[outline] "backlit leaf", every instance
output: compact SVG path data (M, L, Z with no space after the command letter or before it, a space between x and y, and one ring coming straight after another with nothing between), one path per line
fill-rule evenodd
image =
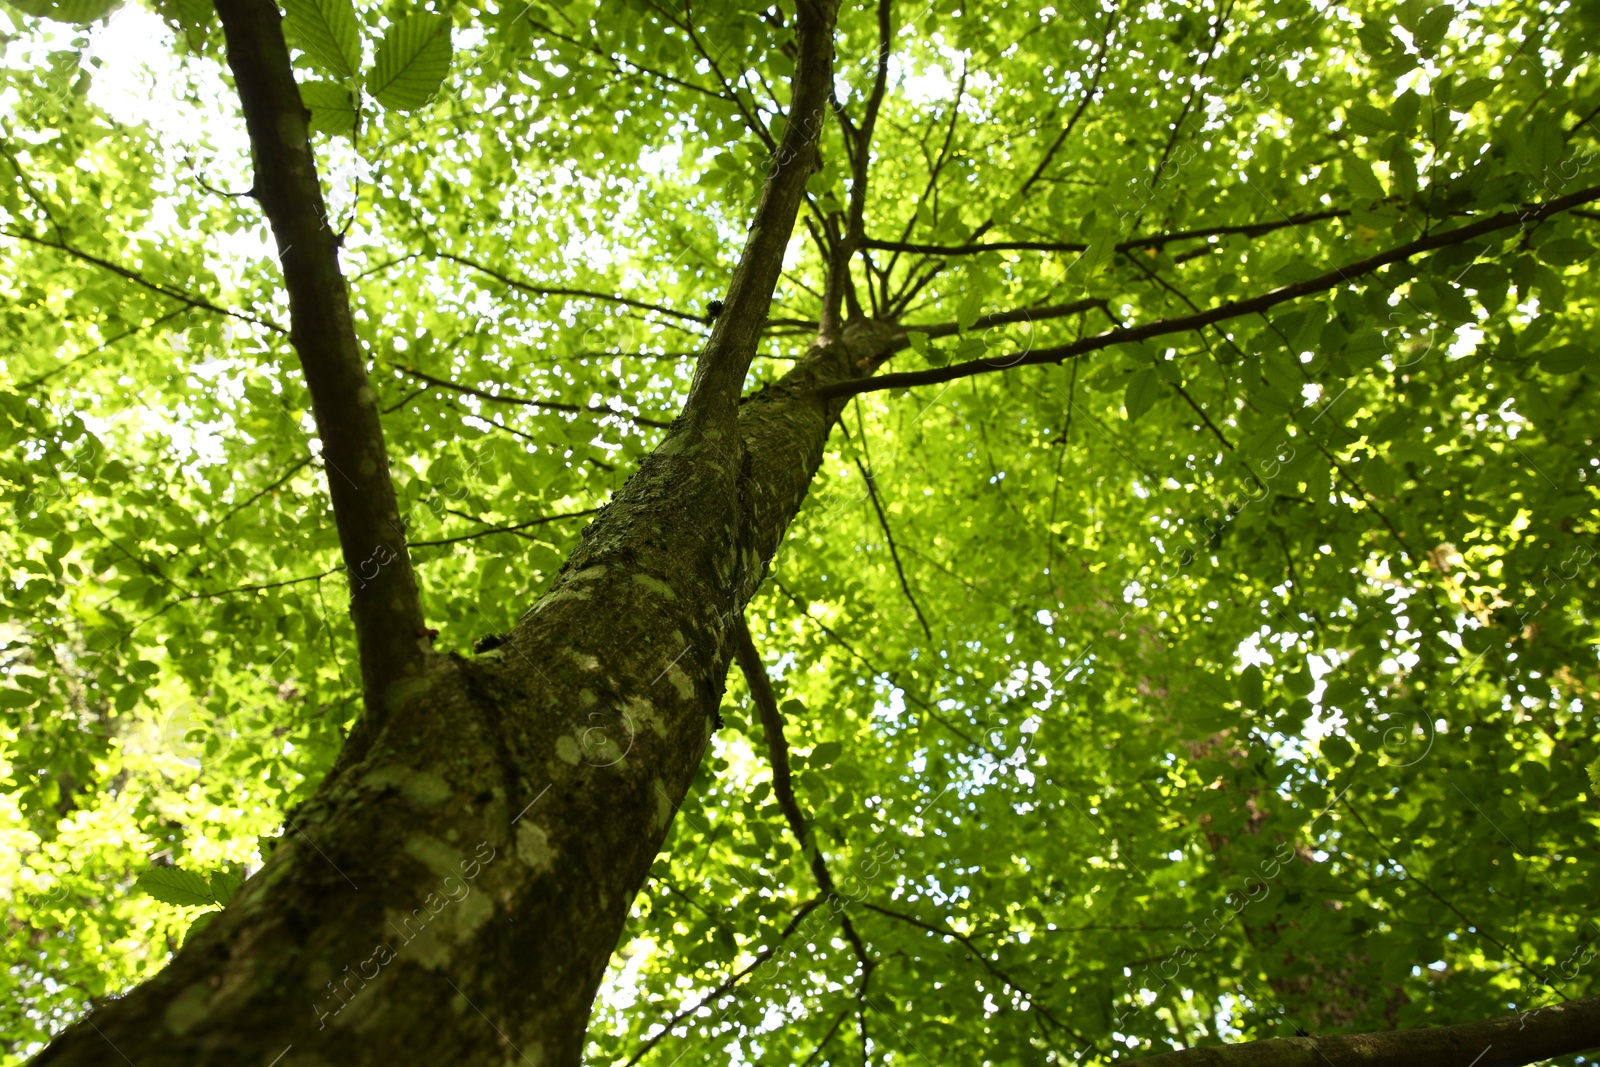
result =
M424 106L438 90L449 70L452 51L451 35L452 23L446 14L420 13L403 17L388 28L378 46L373 67L367 78L367 91L385 108L411 112Z

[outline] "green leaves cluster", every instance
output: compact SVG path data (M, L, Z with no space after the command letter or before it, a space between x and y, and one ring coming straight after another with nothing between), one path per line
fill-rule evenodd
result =
M138 888L155 899L164 903L186 907L203 907L209 909L193 917L181 940L186 942L205 928L214 918L216 913L230 902L243 881L243 873L233 870L223 869L204 875L174 866L157 866L143 871L136 880Z
M337 136L352 136L358 124L363 91L385 108L408 113L428 105L450 70L453 20L447 13L415 12L391 21L377 43L372 66L362 77L363 51L361 25L351 0L285 0L284 36L291 45L301 49L312 68L333 80L303 83L301 95L311 112L313 130Z

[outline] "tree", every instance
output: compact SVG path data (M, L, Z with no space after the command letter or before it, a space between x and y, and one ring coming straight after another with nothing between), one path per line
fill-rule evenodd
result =
M162 0L167 64L152 107L130 122L95 83L103 43L152 19L93 0L13 0L3 99L7 456L5 754L14 809L9 1054L44 1064L284 1064L675 1062L1100 1062L1162 1052L1152 1063L1529 1063L1600 1046L1593 963L1595 664L1592 203L1600 83L1584 44L1600 27L1592 5L1247 2L1100 6L570 3L422 6L323 0Z

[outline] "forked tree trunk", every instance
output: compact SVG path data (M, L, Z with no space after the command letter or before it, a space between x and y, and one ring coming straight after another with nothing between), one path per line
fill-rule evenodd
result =
M674 431L590 528L552 589L517 625L506 644L483 657L432 656L425 673L394 697L384 723L360 751L349 750L241 896L158 976L63 1035L37 1062L54 1065L120 1062L113 1046L139 1067L266 1064L289 1049L279 1065L578 1064L592 998L674 813L702 758L733 650L730 628L805 495L841 401L818 401L808 385L870 370L895 335L860 323L833 344L816 348L781 383L744 404L735 441L716 442Z

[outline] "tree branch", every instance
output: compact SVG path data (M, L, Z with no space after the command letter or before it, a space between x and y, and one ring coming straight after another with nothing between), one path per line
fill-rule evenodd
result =
M850 148L851 184L844 231L833 244L820 316L822 333L832 335L838 328L841 299L846 302L849 317L858 317L861 312L850 274L850 264L865 238L864 213L870 177L871 148L876 124L887 87L888 63L892 42L892 0L878 0L877 17L879 34L874 79L860 127L852 128L841 106L835 108L846 133L846 146Z
M214 527L219 527L264 496L280 487L296 473L313 462L315 457L309 454L288 467L282 474L266 486L254 493L243 502L234 506L211 524Z
M862 900L861 906L878 913L935 934L950 938L960 944L997 979L1024 998L1038 1012L1041 1019L1057 1028L1060 1032L1070 1035L1076 1041L1092 1044L1088 1039L1063 1022L1032 992L1012 978L990 960L990 953L966 936L944 925L928 923L914 916Z
M470 386L435 377L402 364L390 364L395 369L413 378L447 390L493 402L575 413L618 416L640 425L658 428L668 427L671 423L652 419L603 406L586 406L554 401L537 400L516 396L498 395Z
M1136 1060L1139 1067L1469 1067L1521 1067L1557 1056L1600 1048L1600 997L1593 997L1473 1023L1376 1033L1270 1039L1233 1045L1192 1048Z
M1175 241L1235 235L1255 237L1282 229L1330 219L1346 217L1351 213L1347 208L1302 213L1275 221L1195 229L1129 239L1112 246L1118 252L1151 247L1158 248ZM995 251L1083 252L1089 246L1084 242L1019 241L971 242L959 245L945 245L866 239L865 246L869 248L940 256L974 254Z
M616 295L578 288L537 285L517 279L498 270L461 255L440 251L437 256L490 276L508 286L531 295L546 296L566 296L593 299L649 311L700 324L704 321L701 315Z
M762 950L748 965L731 976L716 988L690 1006L679 1011L662 1024L662 1029L644 1043L626 1063L623 1067L633 1067L678 1025L701 1008L727 994L741 981L772 957L787 938L791 936L810 912L823 902L823 898L819 897L806 902L780 932L776 941Z
M805 193L805 186L817 158L817 144L825 122L827 104L833 81L833 40L836 0L798 0L796 33L798 45L790 106L782 140L775 152L739 263L733 274L722 311L697 364L683 413L686 426L698 431L732 432L746 375L760 341L783 260Z
M615 74L624 75L619 65L624 62L640 73L657 78L666 83L737 105L738 101L729 98L720 92L644 65L624 55L607 51L598 45L591 45L579 39L563 33L525 14L527 23L545 35L572 45L576 48L611 62Z
M683 21L677 24L685 33L691 43L721 84L723 97L732 102L740 112L747 126L771 152L776 150L770 131L745 104L743 99L723 73L715 57L705 48L694 28L692 2L685 0L685 12ZM651 0L646 0L672 22L671 16Z
M1071 134L1097 92L1107 64L1109 47L1115 35L1116 23L1120 10L1120 2L1113 4L1108 13L1103 37L1094 59L1095 73L1073 113L1058 136L1044 154L1036 168L1018 189L1017 197L1025 196L1034 185L1041 179L1059 150ZM971 237L979 237L995 226L993 216L973 233Z
M75 248L63 242L55 241L1 227L0 234L21 241L57 250L71 257L118 275L160 295L179 301L190 308L208 311L263 327L285 337L289 332L277 324L247 313L226 308L166 284L150 280L130 269L113 262Z
M1000 325L1039 321L1062 317L1099 308L1111 318L1108 301L1100 298L1087 298L1064 304L1015 309L979 316L969 329L981 329ZM931 325L905 325L901 328L910 333L925 333L931 338L939 338L954 335L963 331L957 322Z
M892 686L905 694L906 698L919 707L934 721L972 747L982 747L978 741L946 720L932 703L899 681L894 672L878 667L859 652L836 631L810 613L808 604L799 596L774 578L772 583L799 608L802 615L865 667L873 678L886 678Z
M136 335L192 310L192 306L182 306L155 319L124 331L108 339L93 349L88 349L66 359L53 368L25 381L19 383L14 387L17 392L33 389L69 369L81 360L102 353L124 339Z
M937 185L939 177L950 156L955 131L957 127L969 69L963 60L950 115L950 119L940 151L930 165L927 184L906 221L899 240L903 243L909 239L921 208L931 197L934 201L935 210L931 211L929 217L930 224L937 224ZM892 300L886 286L883 295L883 303L886 310L898 303L902 308L908 299L899 301ZM895 250L884 270L885 275L892 273L895 268L900 252ZM864 239L863 248L881 247L869 239ZM909 269L914 272L915 266Z
M858 459L856 464L864 479L871 502L874 508L885 536L892 560L896 569L902 589L916 616L928 640L932 641L931 631L924 615L911 590L883 508L880 501L874 479L869 468Z
M437 547L469 541L500 533L512 533L532 527L567 519L592 515L601 511L600 506L574 512L546 516L511 525L493 527L469 534L431 540L409 542L410 548Z
M734 651L761 719L773 773L773 792L794 836L808 860L815 880L825 899L837 899L839 895L825 860L794 794L788 754L788 744L783 731L783 718L764 664L754 644L743 614L738 613L734 623ZM842 930L851 944L866 977L875 965L848 916L840 913Z
M421 608L390 471L378 410L351 315L347 286L338 261L338 238L330 227L308 131L308 115L293 74L277 7L272 0L215 0L252 149L257 197L272 227L289 297L292 341L300 357L327 468L333 471L328 482L345 565L351 575L352 605L366 707L370 716L381 716L390 684L421 671L427 649Z
M1194 330L1232 318L1259 313L1283 303L1352 282L1355 278L1426 252L1458 244L1512 226L1537 221L1600 198L1600 185L1557 199L1505 212L1457 229L1434 234L1341 267L1305 281L1284 286L1250 298L1229 302L1199 313L1159 320L1128 328L1119 327L1064 345L1035 350L1005 360L982 359L921 371L894 373L878 377L846 380L821 387L817 394L829 398L847 397L864 392L940 383L1021 366L1057 363L1111 346Z

